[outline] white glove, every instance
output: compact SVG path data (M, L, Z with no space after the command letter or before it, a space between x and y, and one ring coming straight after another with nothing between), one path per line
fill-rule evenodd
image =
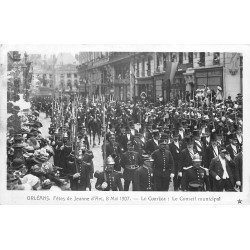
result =
M182 177L182 172L180 172L179 171L178 176Z
M171 172L170 177L173 178L174 176L173 172L172 174Z
M106 189L108 185L106 182L103 182L102 186L101 184L102 189Z
M76 173L73 175L73 179L77 179L76 178L80 177L80 173Z
M239 181L237 181L236 184L237 186L241 186L241 182Z
M217 174L215 178L216 178L216 180L220 181L218 180L222 180L221 179Z
M230 155L225 155L225 158L229 161L231 161L231 159Z
M64 149L64 146L62 146L61 145L60 150Z

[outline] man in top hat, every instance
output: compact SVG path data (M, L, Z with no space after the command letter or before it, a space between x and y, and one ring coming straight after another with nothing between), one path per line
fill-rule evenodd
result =
M137 191L151 191L155 190L153 188L153 164L154 160L148 155L142 155L142 162L143 160L142 166L135 170L134 177L134 186L135 184L134 190Z
M179 140L179 131L177 130L176 129L173 133L173 140L169 145L169 149L173 157L174 163L175 175L173 180L174 182L174 189L176 192L179 188L180 184L180 176L178 175L179 173L180 167L180 163L181 153L184 148L183 147L182 141Z
M121 159L121 167L125 170L123 171L124 185L124 191L128 191L129 189L130 184L132 181L133 189L134 191L134 173L137 168L138 168L140 163L141 163L141 159L138 153L134 151L134 146L132 142L128 142L127 148L128 146L128 151L122 154Z
M168 191L169 189L170 179L174 177L175 169L173 157L170 151L166 149L167 144L166 140L160 138L159 143L159 149L155 150L152 154L152 157L154 161L154 166L153 170L154 178L154 190L157 191Z
M158 144L159 136L159 131L157 130L153 130L153 138L147 141L146 146L145 144L145 149L146 153L151 154L156 150L159 148L159 142Z
M181 151L179 167L179 176L182 177L183 173L187 168L188 167L192 166L192 160L195 154L197 153L195 149L194 148L194 144L193 139L191 135L189 135L185 137L186 148L185 148Z
M224 191L222 190L229 191L234 191L235 180L234 175L232 169L234 169L235 165L231 158L229 153L226 149L225 147L222 147L218 156L212 159L212 160L209 167L210 174L212 175L213 179L213 191Z
M102 191L123 191L123 188L121 180L122 176L121 172L118 172L114 170L115 161L114 160L112 157L113 156L108 156L106 161L105 170L100 172L101 171L96 171L94 175L97 179L95 186L96 189Z
M229 153L232 160L234 160L235 156L240 152L240 148L238 144L237 143L237 138L235 133L230 133L232 134L228 135L229 142L230 144L226 146L226 148Z
M201 164L202 160L200 155L199 154L195 154L192 160L192 166L189 167L184 171L181 182L181 190L184 191L210 191L209 172L209 170L202 167Z

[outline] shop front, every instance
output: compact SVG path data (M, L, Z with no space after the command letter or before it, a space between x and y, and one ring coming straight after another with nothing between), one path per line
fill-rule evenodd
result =
M196 89L203 89L205 85L207 87L208 87L212 90L216 91L218 85L219 86L223 88L223 67L218 67L216 68L197 69L195 71L195 85Z
M149 100L153 100L154 98L154 79L153 77L150 77L146 78L137 78L136 89L136 97L139 97L142 92L145 92Z

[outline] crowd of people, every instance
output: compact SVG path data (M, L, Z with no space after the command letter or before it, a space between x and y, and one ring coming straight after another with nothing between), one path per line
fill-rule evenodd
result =
M193 99L167 102L161 99L154 103L148 101L144 98L135 103L130 101L126 102L110 101L101 98L90 100L83 98L70 98L63 100L53 100L52 104L39 105L32 103L32 109L22 117L21 128L19 132L8 129L7 142L7 189L12 190L61 190L84 191L93 190L93 184L96 190L105 191L168 191L172 182L174 191L242 191L243 183L242 173L243 123L243 110L242 95L238 94L233 102L230 96L226 99L209 99L197 92ZM49 107L48 115L52 118L49 131L50 136L44 138L40 131L42 124L39 120L38 107ZM92 148L97 146L101 145L100 150L103 160L103 171L95 171Z

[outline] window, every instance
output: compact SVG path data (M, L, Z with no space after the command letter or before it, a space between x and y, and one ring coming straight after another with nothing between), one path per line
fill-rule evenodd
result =
M67 73L67 77L70 78L71 78L71 73Z
M198 62L199 66L205 66L205 52L201 52L199 53L200 57L200 60Z
M182 64L183 64L183 52L179 52L179 63Z
M142 62L142 73L141 71L143 77L145 74L145 59L143 57Z
M136 76L139 77L139 60L137 60L136 65Z
M163 53L163 70L166 70L167 62L167 58L166 53Z
M151 74L151 61L149 57L148 56L147 65L147 75L150 76Z
M156 64L157 70L159 68L160 64L160 57L158 53L157 53L156 57L157 61Z
M188 54L188 62L191 64L193 64L193 54L194 53L190 52Z
M219 52L215 52L213 55L213 64L216 65L220 64L220 53Z
M77 78L77 74L75 72L74 74L74 78Z

